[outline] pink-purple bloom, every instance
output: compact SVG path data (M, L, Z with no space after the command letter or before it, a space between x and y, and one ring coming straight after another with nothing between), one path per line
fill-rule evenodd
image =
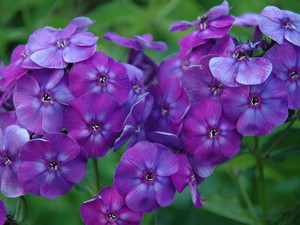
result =
M86 225L137 225L141 224L141 221L143 217L143 213L139 212L135 212L126 206L124 196L120 195L117 191L115 187L104 187L94 198L83 203L80 210L82 220L83 220Z
M44 69L42 70L35 70L29 75L23 77L17 82L13 98L16 109L16 114L18 119L23 126L34 133L41 134L59 132L63 127L63 114L67 106L74 97L73 97L68 88L68 77L62 69L53 70L49 69Z
M182 47L189 48L204 44L209 39L214 39L221 38L227 34L230 30L233 24L234 18L228 15L230 10L230 8L227 1L225 1L219 5L212 8L206 13L203 15L199 16L197 20L192 22L185 21L181 21L175 22L171 25L170 30L171 32L178 31L178 30L183 31L190 27L196 26L196 30L187 36L181 39L179 43Z
M66 111L64 117L64 125L69 135L73 137L81 145L85 148L88 153L88 157L103 157L113 145L121 130L122 132L125 115L121 106L116 100L107 94L89 93L82 96L72 102L70 107Z
M114 61L111 57L107 56L104 52L96 52L91 58L83 62L75 64L72 68L70 72L70 89L74 96L78 97L82 95L90 92L95 93L106 93L112 96L121 103L125 103L127 101L131 87L126 67L122 63Z
M69 24L63 30L59 30L49 27L42 28L37 30L30 35L27 45L27 50L30 55L30 59L35 63L41 67L54 69L55 68L65 68L70 63L76 63L85 60L89 58L95 53L96 49L96 43L99 38L88 32L77 32L77 26L73 24Z
M246 136L263 136L269 134L275 127L284 123L288 116L288 103L287 88L283 81L271 75L265 82L259 85L243 86L226 89L222 95L222 101L224 117L234 123L237 123L237 130L242 134Z
M288 95L288 108L293 109L299 109L300 107L300 52L300 48L290 44L286 43L287 44L281 44L273 46L264 56L271 61L273 65L273 69L272 73L277 77L284 81L287 87Z
M205 165L222 163L235 156L239 152L242 136L237 131L236 126L225 119L222 115L222 105L214 100L207 99L193 105L183 122L183 126L181 135L182 137L183 145L186 151L194 156L197 161Z
M6 208L2 200L0 200L0 225L4 225L4 224L6 220Z
M280 44L285 42L289 42L297 46L300 46L300 15L291 11L287 10L281 10L274 6L266 6L261 13L258 20L260 29L262 33L268 36Z
M20 157L22 161L18 173L18 177L26 192L36 195L40 195L46 198L53 199L70 191L72 187L84 177L87 167L87 159L85 151L82 148L74 139L64 134L47 134L41 139L34 139L26 143L20 151Z
M18 179L18 173L19 167L22 161L19 154L22 147L30 139L29 134L26 129L21 128L16 125L10 125L4 131L0 130L0 177L1 191L5 196L10 197L18 197L25 194L26 192L24 188Z
M174 199L175 189L170 176L174 174L178 171L178 161L174 153L170 150L162 145L148 142L138 142L137 144L127 150L123 155L119 164L117 165L114 178L114 183L117 190L121 195L125 197L125 202L130 209L140 212L152 212L161 206L164 207L170 205Z

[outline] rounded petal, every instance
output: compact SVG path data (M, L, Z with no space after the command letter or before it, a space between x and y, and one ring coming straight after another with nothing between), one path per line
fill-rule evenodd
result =
M121 209L125 204L125 198L118 193L115 187L106 187L102 189L101 190L98 195L102 196L101 197L101 199L105 205L108 211L117 211Z
M160 176L170 176L174 174L178 171L178 161L174 153L170 150L162 145L158 144L155 144L157 148L157 155L155 165L154 164L155 172Z
M21 148L25 143L29 141L30 138L27 130L16 125L12 125L8 127L7 127L4 132L5 146L6 144L7 151L10 155L15 156L13 155L18 155Z
M174 198L175 192L175 188L170 177L158 177L154 184L154 192L155 198L158 204L163 207L167 206L171 204Z
M35 139L28 141L22 148L20 152L20 157L22 161L33 161L42 163L47 162L50 160L52 160L55 154L53 150L53 144L50 142L43 139Z
M95 53L97 45L85 46L81 46L70 44L64 48L62 56L64 61L68 63L75 63L80 62L89 58Z
M61 68L65 68L68 64L68 63L64 61L63 56L63 49L59 49L58 47L51 47L49 48L40 50L32 54L30 57L31 60L40 66L45 68L49 68L53 69L57 68L57 69Z
M6 168L1 179L1 191L3 194L4 195L11 198L15 198L25 194L26 193L24 189L18 179L17 174L17 168L19 165L13 165L11 166ZM16 167L16 168L14 168L12 167Z

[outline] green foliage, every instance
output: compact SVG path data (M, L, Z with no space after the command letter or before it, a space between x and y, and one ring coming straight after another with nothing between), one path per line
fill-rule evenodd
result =
M111 30L129 38L134 34L152 33L155 40L161 40L168 43L169 49L165 53L147 52L150 56L159 61L178 50L177 41L189 32L168 33L168 27L173 21L182 20L193 20L199 15L221 2L220 0L203 1L195 0L116 0L111 1L85 0L0 0L0 59L7 64L11 53L18 44L25 44L29 36L35 29L46 26L63 27L73 18L77 16L88 16L97 22L89 30L100 37L105 33ZM201 194L206 201L203 208L197 209L192 205L189 190L185 190L182 194L177 194L174 203L170 206L145 215L143 225L182 225L207 224L222 225L260 224L262 210L258 192L259 184L257 180L258 174L256 152L253 148L254 142L252 137L245 137L243 141L243 148L238 156L223 165L217 167L213 176L206 179L200 187ZM264 174L266 182L267 219L270 224L286 225L291 224L300 224L300 189L300 181L299 177L300 165L300 130L298 121L284 136L282 140L264 161ZM82 225L79 212L82 202L91 198L96 192L92 163L89 161L89 169L84 180L74 187L71 192L56 199L48 200L34 195L26 195L28 206L28 212L22 224L35 225ZM259 12L267 5L274 5L300 13L299 0L228 0L233 7L232 14L237 15L247 12ZM100 183L102 187L112 185L114 170L121 156L121 151L115 153L111 152L105 157L98 160L100 171ZM98 50L103 50L118 60L125 61L127 49L115 45L101 38L99 38ZM260 139L260 145L263 153L280 137L283 128L277 128L275 133ZM231 33L241 40L247 41L252 33L248 29L234 28ZM17 199L8 199L1 195L1 199L5 201L9 214L14 216L17 203Z

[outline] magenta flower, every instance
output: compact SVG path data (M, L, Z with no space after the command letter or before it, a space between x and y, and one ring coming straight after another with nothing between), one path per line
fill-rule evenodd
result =
M89 93L80 97L72 102L70 107L66 110L64 118L64 124L68 134L78 141L78 143L84 147L88 153L88 157L103 157L113 145L120 132L122 131L125 115L120 104L112 97L106 94Z
M0 225L4 225L4 224L6 220L6 209L4 204L2 200L0 200Z
M223 118L222 113L222 105L214 100L207 99L193 105L183 122L182 134L182 140L185 150L194 156L197 161L205 165L222 163L236 155L239 151L242 137L236 130L236 126Z
M24 188L28 192L35 195L40 195L46 198L55 198L66 193L71 190L75 183L79 182L84 177L87 167L87 161L86 154L74 139L64 134L47 134L41 139L35 139L28 142L24 145L20 152L20 155L22 162L19 168L18 177Z
M37 30L30 35L27 46L28 53L30 54L30 59L35 63L42 67L49 68L64 68L70 63L76 63L85 60L89 58L95 53L96 49L96 43L98 38L91 33L85 32L76 33L77 29L77 26L71 24L61 30L56 30L56 29L47 27Z
M88 225L139 225L143 217L143 214L139 212L136 212L127 207L125 203L125 198L118 193L115 187L105 187L100 191L98 195L94 198L83 203L80 210L81 217L85 224Z
M288 10L281 10L276 7L272 6L268 6L264 8L258 19L260 29L262 33L268 36L280 44L285 42L289 42L295 45L300 46L300 15L295 13Z
M224 117L230 121L237 124L237 130L242 134L246 136L263 136L269 134L275 127L284 123L288 116L288 102L287 89L283 81L271 75L265 82L259 85L247 86L242 86L234 88L229 88L223 91L222 97L222 101Z
M174 153L170 150L162 145L148 142L138 142L137 144L127 150L123 155L119 164L117 165L114 178L114 183L118 192L125 197L126 205L131 209L138 212L151 212L162 206L162 207L170 205L173 200L175 192L175 189L171 180L170 176L174 174L178 171L178 162Z
M21 184L18 179L18 171L21 161L19 154L20 150L25 143L29 141L30 138L27 130L23 129L16 125L11 125L6 128L3 132L0 129L0 174L1 182L0 180L1 187L1 191L5 196L10 197L18 197L25 194L26 192Z
M192 22L185 21L181 21L175 22L171 25L170 30L171 32L178 31L178 30L183 31L190 27L196 26L196 30L187 36L181 39L179 42L180 45L185 48L189 48L204 44L208 39L221 38L227 34L231 29L234 18L228 15L230 8L227 1L224 1L223 3L210 9L205 15L199 16L197 20Z
M18 119L23 126L34 133L40 134L60 132L63 127L63 113L67 106L74 97L71 94L68 88L68 77L62 69L58 70L42 69L44 70L35 70L29 75L21 78L16 85L15 92L13 97L16 110L16 114Z
M214 77L224 84L231 87L239 86L240 84L247 85L251 85L260 84L264 82L268 77L271 73L272 69L272 63L268 60L264 58L260 57L248 57L247 54L255 49L260 48L259 43L249 44L236 46L230 57L215 57L210 60L209 65L211 71Z
M300 73L300 48L287 43L288 44L282 44L276 45L269 50L264 56L271 61L273 65L273 74L277 77L284 81L287 87L288 93L288 108L293 109L300 109L300 81L299 77Z
M73 94L77 97L90 92L97 93L107 93L112 96L116 99L121 103L125 103L128 99L129 93L131 87L126 68L122 63L114 61L111 57L109 57L103 52L96 52L91 58L83 62L77 64L73 66L70 72L70 89Z

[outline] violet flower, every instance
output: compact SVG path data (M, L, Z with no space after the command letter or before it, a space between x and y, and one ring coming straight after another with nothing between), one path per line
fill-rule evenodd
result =
M68 88L68 77L62 69L58 70L42 69L44 70L35 70L29 75L23 77L17 82L13 98L16 109L16 114L18 119L23 126L34 133L40 134L60 132L63 127L63 113L67 106L74 97L71 94Z
M214 77L218 79L222 83L228 86L233 87L241 85L239 84L248 85L262 84L268 77L271 73L272 69L272 63L268 60L264 58L260 57L247 57L248 53L260 47L260 42L252 44L252 43L241 45L236 46L232 53L232 57L215 57L210 60L209 65L211 71Z
M235 19L233 23L233 25L237 26L250 27L254 26L258 26L258 22L259 14L255 13L245 13L237 17L235 17Z
M125 115L120 104L112 97L106 94L89 93L80 97L72 102L70 107L66 111L64 117L64 125L69 135L79 142L78 143L84 147L88 153L88 157L103 157L113 145L120 132L122 131Z
M77 33L86 32L89 27L96 22L94 20L93 22L90 18L86 17L77 17L75 18L68 23L68 25L75 25L76 27L76 32L74 33Z
M181 122L183 118L188 110L190 105L188 96L187 92L180 82L177 77L170 76L163 79L159 80L158 86L154 85L149 86L148 90L154 98L154 106L149 118L146 122L146 126L147 132L161 131L174 134L178 134L181 128Z
M295 45L300 46L300 15L291 11L287 10L281 10L274 6L268 6L264 8L259 17L259 26L262 33L268 36L280 44L285 42L289 42Z
M106 187L101 190L96 197L83 203L80 210L81 217L86 225L128 225L137 225L141 224L141 221L143 217L143 214L139 212L136 212L127 207L125 203L125 198L118 193L115 187Z
M61 30L51 29L47 27L37 30L30 35L27 46L28 53L30 54L30 59L35 63L42 67L49 68L64 68L70 63L76 63L85 60L89 58L93 55L96 50L96 43L98 38L91 33L85 32L76 33L77 29L76 25L71 24Z
M90 92L95 93L107 93L112 96L116 99L121 103L125 103L128 99L130 88L130 82L127 73L126 67L122 63L114 61L111 57L109 57L103 52L96 52L91 58L82 62L75 64L72 68L70 72L70 89L74 96L78 97L85 94Z
M6 209L4 204L2 200L0 200L0 225L4 225L4 224L6 220Z
M186 69L182 79L183 81L183 85L187 90L191 104L201 101L205 99L212 99L220 102L221 98L222 91L227 87L224 85L214 77L213 77L211 72L209 68L209 60L215 56L213 55L208 55L203 57L202 58L198 65L192 66Z
M227 1L225 1L219 5L212 8L206 13L203 15L199 16L197 20L192 22L184 21L179 21L172 24L170 28L170 32L179 31L177 30L183 31L190 27L196 26L196 30L187 36L183 38L179 41L179 45L185 48L189 48L204 44L209 39L221 38L227 34L230 30L233 24L234 18L228 15L230 8Z
M119 164L117 165L114 178L114 183L118 192L125 197L126 205L131 209L138 212L152 212L161 206L164 207L170 205L173 200L175 192L175 189L171 180L170 176L174 174L178 171L178 161L174 153L170 150L162 145L148 142L138 142L137 144L127 150L123 155Z
M119 138L115 141L114 148L115 151L122 147L126 142L127 141L128 141L127 146L127 148L131 147L137 143L139 141L145 141L146 139L146 132L144 123L148 118L150 114L153 107L153 98L148 92L143 95L140 98L132 107L124 122L124 128L122 133Z
M21 163L22 162L19 155L20 150L25 143L29 141L30 138L27 130L23 129L16 125L11 125L6 128L3 132L0 129L0 174L1 182L0 180L1 187L1 191L5 196L14 198L25 194L26 192L21 184L18 179L18 170Z
M287 43L288 44L281 44L273 46L264 56L271 61L273 65L273 74L277 77L284 81L287 87L288 95L288 108L293 109L300 109L300 81L299 77L300 73L300 48Z
M40 195L46 198L55 198L66 193L71 190L75 183L79 182L84 177L87 167L87 161L86 154L74 139L64 134L47 134L41 139L35 139L28 142L24 145L20 152L20 155L22 162L19 168L18 177L24 188L28 192L35 195Z
M222 97L222 101L224 117L234 123L237 123L237 130L242 134L246 136L263 136L269 134L275 127L284 123L288 116L288 102L287 89L283 81L271 75L265 82L259 85L247 86L242 86L234 88L229 88L223 91Z
M183 126L181 134L183 145L186 151L194 156L197 161L205 165L210 164L217 164L222 163L236 155L240 148L242 136L237 132L235 124L233 124L224 119L222 115L222 105L214 100L207 99L193 105L183 122Z

